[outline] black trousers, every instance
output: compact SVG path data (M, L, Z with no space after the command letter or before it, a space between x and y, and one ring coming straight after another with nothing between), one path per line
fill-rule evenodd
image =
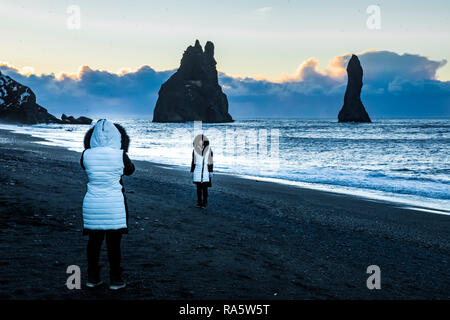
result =
M120 276L122 271L120 266L121 258L121 251L120 244L122 236L122 232L118 230L89 230L89 238L87 247L88 269L88 276L94 278L99 276L100 269L99 264L99 258L102 244L105 237L106 237L106 241L110 271L110 276L113 280Z
M196 182L197 188L197 194L198 204L201 205L205 205L207 204L208 192L208 183L204 183Z

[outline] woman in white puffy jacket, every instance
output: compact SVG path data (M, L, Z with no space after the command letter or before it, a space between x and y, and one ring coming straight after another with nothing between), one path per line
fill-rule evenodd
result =
M125 194L122 179L122 175L131 175L135 169L127 154L129 143L129 138L124 128L107 120L101 119L86 134L84 140L85 149L81 157L81 166L86 171L89 181L83 203L83 234L89 235L87 250L88 266L88 287L95 287L102 284L100 277L99 256L103 240L106 239L110 269L110 289L115 290L125 287L125 283L122 279L122 270L120 266L121 254L120 245L122 234L128 232L127 220L128 216Z
M213 169L213 153L209 144L208 138L204 134L200 134L195 137L193 144L194 148L192 153L191 172L193 176L193 182L197 187L197 207L201 208L205 208L207 204L208 198L208 187L211 187L211 181Z

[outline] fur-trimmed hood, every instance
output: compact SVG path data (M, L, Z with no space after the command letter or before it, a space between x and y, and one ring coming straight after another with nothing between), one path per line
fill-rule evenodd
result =
M194 138L193 145L195 150L198 154L202 155L204 151L209 145L209 140L205 135L201 134L199 134ZM202 140L203 142L203 148L200 144Z
M108 131L108 136L115 135L113 128L117 129L118 133L120 136L120 148L126 152L128 152L130 141L130 139L126 131L121 125L116 123L112 123L108 120L102 119L97 122L96 125L89 129L86 133L84 137L84 149L90 149L93 144L92 138L93 134L96 142L99 138L102 139L101 136L100 131L97 132L100 134L94 134L97 127L97 130L105 129L105 125ZM113 137L108 137L111 138Z
M212 165L213 163L213 155L209 140L205 135L201 134L200 134L195 137L193 144L195 152L196 152L200 155L204 156L205 154L204 153L208 146L209 151L208 160L208 165ZM201 141L203 141L203 148L200 144ZM193 160L195 164L195 156Z

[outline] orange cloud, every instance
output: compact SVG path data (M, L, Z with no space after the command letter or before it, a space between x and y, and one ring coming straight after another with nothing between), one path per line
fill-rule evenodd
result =
M79 80L84 72L92 70L89 66L80 66L78 69L78 71L74 73L60 72L55 75L55 79L58 80L64 80L65 78L69 78L75 80Z
M293 75L283 73L279 79L272 79L262 76L255 76L251 78L257 81L267 81L276 83L291 82L302 82L308 74L316 74L329 77L336 79L343 78L346 74L346 64L352 53L345 53L345 54L337 56L329 61L327 67L321 70L319 61L313 57L302 62ZM60 72L55 75L55 80L61 80L68 78L75 80L79 80L85 72L94 71L93 69L88 66L80 66L76 72ZM25 76L36 75L33 67L27 66L19 68L7 62L0 61L0 66L6 66ZM135 72L146 66L141 66L135 69L126 67L119 69L116 73L104 70L106 72L120 76ZM362 55L369 52L376 52L377 50L372 49L356 53L358 55ZM233 77L245 79L245 76L238 75L226 74ZM98 72L103 70L94 70Z
M21 68L16 67L16 66L9 63L8 62L0 61L0 66L4 66L11 69L15 70L18 73L25 76L28 76L35 73L35 69L33 67L29 66L25 66Z
M55 79L59 81L69 78L73 80L79 80L84 73L91 71L103 71L101 70L95 70L88 66L84 65L85 66L80 66L76 72L70 72L62 71L55 74L50 72L50 75L54 75ZM0 67L6 67L15 71L15 72L24 76L37 75L35 76L45 75L49 74L36 74L35 69L30 66L18 67L8 62L4 61L0 61ZM143 65L134 69L128 67L120 68L116 73L104 70L106 72L120 76L123 76L127 74L132 73L139 71L142 67L148 67L147 65Z
M274 82L280 83L296 81L299 82L304 80L306 74L311 73L315 73L323 76L327 76L333 78L343 78L346 74L346 65L348 60L352 54L350 53L345 53L345 54L337 56L330 60L326 68L322 70L319 67L319 61L313 57L306 60L301 63L294 75L289 75L284 73L280 79ZM369 52L376 52L377 50L372 49L356 53L356 55L362 55Z
M65 78L70 78L74 80L80 80L84 73L92 71L103 71L120 76L123 76L127 74L136 72L140 70L140 69L144 67L149 67L145 65L141 66L140 66L135 69L133 69L128 67L120 68L116 73L105 70L94 70L90 67L85 65L86 66L81 66L79 67L77 72L73 73L63 72L56 74L55 78L58 80L62 80Z
M322 70L319 67L319 61L315 58L310 58L305 61L303 61L297 69L296 74L292 75L283 74L280 80L276 81L280 83L285 82L300 81L304 81L306 74L313 72L325 76L329 76L335 78L343 77L346 73L345 67L343 65L344 56L338 56L330 60L326 69Z

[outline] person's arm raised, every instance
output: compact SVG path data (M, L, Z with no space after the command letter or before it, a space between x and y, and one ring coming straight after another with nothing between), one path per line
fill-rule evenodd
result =
M193 150L192 155L191 168L190 172L193 173L196 165L194 159L194 152Z
M124 175L126 175L128 176L134 173L135 169L135 168L134 164L133 164L125 151L123 153L124 171Z

